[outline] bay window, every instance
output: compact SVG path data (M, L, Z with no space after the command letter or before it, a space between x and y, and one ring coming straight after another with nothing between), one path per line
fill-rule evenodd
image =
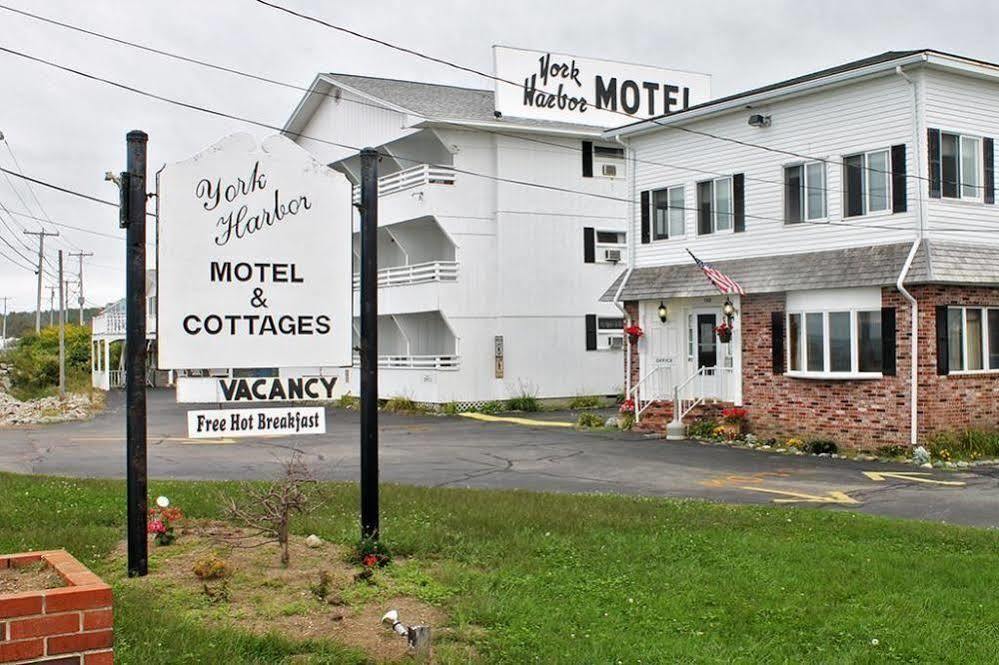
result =
M948 369L950 373L989 371L999 371L999 308L971 307L948 307L947 311L946 328L947 333L946 346Z
M883 354L881 310L844 309L829 311L789 311L787 315L787 341L789 374L825 378L851 377L864 378L881 376L883 364Z

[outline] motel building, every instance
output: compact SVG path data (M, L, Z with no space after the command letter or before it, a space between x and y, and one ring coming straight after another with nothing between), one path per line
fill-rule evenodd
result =
M526 394L547 398L617 394L623 390L624 312L613 302L600 302L601 293L630 260L626 232L631 180L623 143L602 136L605 129L709 99L708 76L555 54L495 47L496 77L530 86L530 100L522 87L497 82L495 91L343 74L319 74L285 126L283 133L350 180L359 203L360 160L357 149L370 146L379 150L378 273L379 394L383 399L398 396L429 404L455 402L464 407ZM359 215L353 217L354 284L354 347L359 339ZM359 371L355 365L339 371L343 386L358 395Z
M623 383L635 402L639 427L679 435L693 419L727 404L745 406L752 431L761 436L826 438L857 447L916 443L935 431L996 425L999 420L999 210L995 195L995 137L999 136L999 65L933 51L887 53L705 103L655 119L638 121L604 132L602 142L623 142L631 198L625 266L603 295L603 302L620 304L644 334L627 345ZM688 251L740 284L746 295L722 295L695 264ZM731 339L724 342L714 328L730 321Z

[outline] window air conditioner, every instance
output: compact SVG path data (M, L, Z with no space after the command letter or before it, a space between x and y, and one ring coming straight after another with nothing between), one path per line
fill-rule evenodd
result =
M623 349L623 343L624 339L620 336L609 337L609 348L611 349L618 350Z
M621 261L621 250L617 249L606 249L604 255L605 261L612 263L617 263Z
M601 172L602 176L607 177L617 177L617 165L613 164L601 164Z

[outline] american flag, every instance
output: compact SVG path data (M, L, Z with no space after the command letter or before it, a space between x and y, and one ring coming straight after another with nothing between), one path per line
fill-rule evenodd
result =
M699 259L691 252L687 250L697 265L704 273L708 280L712 283L724 294L736 293L740 295L746 295L740 284L715 268Z

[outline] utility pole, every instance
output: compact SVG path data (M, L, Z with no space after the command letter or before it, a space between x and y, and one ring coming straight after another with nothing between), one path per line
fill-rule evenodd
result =
M32 231L24 230L23 233L27 235L34 235L38 236L39 244L37 272L37 291L36 312L35 327L36 333L40 332L41 324L41 299L43 272L44 246L44 238L47 236L58 236L59 232L48 232L43 229L39 231Z
M60 284L60 296L59 341L59 394L61 398L65 397L66 380L65 373L65 297L63 277L63 250L58 250L58 273Z
M129 577L146 576L148 569L147 502L147 473L146 366L146 288L145 281L146 259L146 168L148 135L142 131L134 130L127 134L127 166L120 179L120 222L126 229L126 331L125 350L127 498L127 533L128 573Z
M10 297L2 297L4 308L3 313L2 334L0 334L0 340L3 344L0 349L6 348L6 342L7 334L6 336L7 322L7 303Z
M361 243L360 296L361 315L360 328L360 405L361 411L360 434L360 467L361 533L363 539L379 540L378 399L378 313L377 298L378 292L377 259L378 195L378 152L372 148L366 148L361 151L360 239Z
M85 252L82 251L74 253L70 252L69 256L71 257L75 256L79 258L79 295L78 299L79 311L79 324L82 326L84 322L84 306L83 275L83 262L85 257L90 257L94 255L92 252Z
M50 291L50 300L49 323L50 328L54 324L55 298L56 286L51 286L47 287Z

